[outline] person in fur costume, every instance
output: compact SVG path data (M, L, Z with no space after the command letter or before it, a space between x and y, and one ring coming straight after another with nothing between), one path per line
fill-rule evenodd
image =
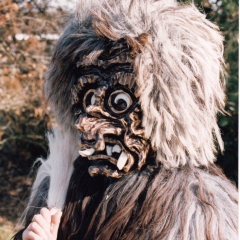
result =
M28 206L25 212L25 229L17 233L13 239L104 240L237 240L237 206L238 197L236 188L225 176L219 167L215 166L216 141L223 150L223 144L216 119L217 111L224 111L223 70L223 38L217 26L211 22L191 4L182 5L172 0L117 0L85 1L79 1L75 17L71 20L57 43L47 75L45 93L58 123L58 128L48 135L50 150L48 160L38 159L42 163L38 171L32 190Z

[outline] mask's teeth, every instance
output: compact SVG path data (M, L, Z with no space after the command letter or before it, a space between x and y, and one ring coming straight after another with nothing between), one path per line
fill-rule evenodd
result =
M117 162L117 166L119 170L122 170L125 165L127 161L128 157L123 151L120 156L119 157L119 158Z
M90 156L96 151L92 148L89 149L84 150L80 150L79 153L79 154L84 157L89 156Z
M113 154L115 152L120 153L121 151L121 147L118 145L114 145L112 151Z
M91 99L91 105L94 105L96 100L95 96L93 95Z
M112 146L106 146L106 151L108 156L112 156L112 152L113 148Z

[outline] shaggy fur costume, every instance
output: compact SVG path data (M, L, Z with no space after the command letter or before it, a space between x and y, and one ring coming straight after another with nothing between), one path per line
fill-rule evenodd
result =
M223 76L223 38L216 25L210 22L192 5L182 5L172 0L129 0L87 1L81 0L76 13L56 45L44 90L61 129L55 129L49 136L50 154L47 160L39 159L42 163L39 169L33 186L29 204L25 213L25 227L42 206L62 208L63 212L58 235L58 240L111 240L119 239L144 240L156 239L163 240L236 240L238 212L237 207L238 197L236 188L214 163L216 150L215 144L217 140L222 150L223 146L215 115L224 108ZM76 82L76 77L73 73L75 68L88 68L95 67L104 68L108 63L101 60L107 49L123 39L128 45L128 54L124 61L133 67L134 81L137 87L135 93L142 111L142 127L144 131L144 138L148 140L151 146L151 150L145 165L140 169L134 169L128 174L118 179L104 176L90 176L88 170L93 163L78 154L78 144L79 133L75 127L76 118L71 97L73 87ZM117 64L121 64L121 56L113 60ZM15 239L21 239L22 231L15 235Z

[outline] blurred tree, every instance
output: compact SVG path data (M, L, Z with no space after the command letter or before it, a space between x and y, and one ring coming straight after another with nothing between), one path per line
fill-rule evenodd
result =
M0 207L0 226L2 217L9 219L17 217L22 213L25 207L25 203L21 200L31 184L31 179L26 177L29 173L35 159L40 156L46 157L48 148L45 136L45 131L53 124L54 120L49 113L49 109L44 99L43 90L44 73L46 72L50 59L53 47L60 34L69 14L66 7L61 7L52 0L2 0L0 3L0 183L0 202L2 203Z
M46 130L52 123L52 119L49 115L49 110L44 100L43 89L44 74L49 63L52 50L56 40L59 36L63 25L69 13L49 0L39 1L41 0L2 0L0 3L0 107L0 179L1 183L0 192L0 216L10 216L19 214L23 210L15 211L11 208L16 208L18 202L22 197L31 181L25 181L25 178L19 178L19 176L27 176L35 159L40 156L46 156L47 152L47 145L45 137Z
M14 163L17 167L21 162L21 169L25 174L30 168L24 169L23 165L27 162L30 167L35 158L40 155L46 155L47 149L47 145L44 137L46 126L50 127L50 119L48 115L48 109L45 103L42 90L45 72L49 63L53 46L62 29L63 22L65 22L68 13L60 7L56 6L49 0L40 1L36 0L31 0L27 1L21 0L3 0L0 4L0 84L0 96L1 100L0 109L0 166L3 166L6 161L12 161L12 159L18 159ZM22 161L18 160L22 151L24 156Z

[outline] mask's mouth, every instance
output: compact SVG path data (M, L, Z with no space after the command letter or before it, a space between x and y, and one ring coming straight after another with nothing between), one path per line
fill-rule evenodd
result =
M105 142L105 146L104 150L100 151L97 150L92 147L90 148L80 149L79 154L83 157L87 157L89 161L90 160L94 160L95 161L89 169L90 176L91 175L93 175L102 174L114 177L120 177L124 175L129 172L131 168L134 164L134 157L132 153L128 150L126 148L119 140L109 138L105 138L104 140Z

